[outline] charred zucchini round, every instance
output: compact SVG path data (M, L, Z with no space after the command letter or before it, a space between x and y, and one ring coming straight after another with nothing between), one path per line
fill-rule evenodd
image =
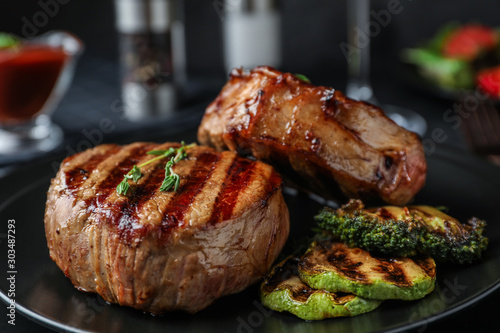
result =
M368 300L361 297L346 293L334 293L323 290L313 289L302 282L298 276L297 269L299 258L295 257L289 257L279 264L275 266L265 279L261 286L260 293L262 303L267 307L273 310L281 312L286 311L306 320L321 320L326 318L341 317L347 317L362 314L373 310L379 306L382 301L376 300Z
M343 243L331 241L318 241L313 243L301 259L298 265L298 272L301 280L313 288L327 290L331 292L348 292L365 298L382 300L389 299L412 300L421 298L433 291L435 283L435 262L431 257L421 258L393 257L375 257L368 252L359 248L351 248Z

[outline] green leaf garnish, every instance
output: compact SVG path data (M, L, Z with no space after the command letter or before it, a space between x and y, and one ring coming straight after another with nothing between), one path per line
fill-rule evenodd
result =
M175 149L171 147L167 150L156 150L148 151L147 154L150 155L163 155L168 156L174 153L175 153Z
M132 170L131 169L131 174L125 176L126 178L131 179L135 182L136 182L141 178L142 174L139 168L135 164Z
M305 75L301 74L294 74L295 76L296 77L301 80L307 83L311 83L311 82Z
M121 183L117 186L116 190L119 195L126 195L130 187L128 180L131 180L136 183L142 176L140 169L141 168L153 162L170 156L175 154L166 165L165 170L165 178L160 188L161 191L167 191L174 187L174 191L178 190L180 182L180 176L174 173L172 169L173 165L182 159L187 157L186 149L193 147L195 143L186 146L184 142L181 142L182 146L178 148L170 148L166 150L153 150L146 153L149 155L155 155L158 156L139 165L140 166L134 165L133 167L128 173L124 175L124 178Z
M173 165L177 162L175 162L175 157L174 157L166 164L165 169L165 178L160 188L160 191L167 191L174 187L174 191L177 191L178 188L180 183L180 176L177 175L172 169Z
M19 44L20 42L20 40L16 37L10 34L6 33L0 33L0 49L9 48L13 47Z
M177 154L166 164L165 169L165 178L160 188L161 191L167 191L174 187L174 192L179 188L180 180L180 176L175 173L172 168L174 164L183 159L187 157L186 149L192 145L186 147L182 141L182 146L176 150Z
M126 195L127 191L129 190L130 186L128 183L127 179L125 178L117 187L117 193L121 195Z
M118 194L126 195L130 187L128 180L131 179L135 182L137 182L142 176L140 169L137 165L134 165L132 169L125 176L124 174L124 178L122 181L117 187L117 190L116 188Z

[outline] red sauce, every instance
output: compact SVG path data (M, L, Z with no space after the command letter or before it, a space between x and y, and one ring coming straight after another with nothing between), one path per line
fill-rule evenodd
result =
M18 47L0 50L0 122L26 120L30 119L33 115L40 111L49 97L56 83L60 73L67 58L67 54L60 48L56 48L44 45L30 44L26 44Z

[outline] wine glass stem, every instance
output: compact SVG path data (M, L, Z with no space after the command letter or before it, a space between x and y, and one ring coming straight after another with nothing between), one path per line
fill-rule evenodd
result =
M350 50L348 58L347 56L348 66L348 82L346 90L346 94L350 97L359 100L363 100L373 102L375 101L370 81L370 38L368 29L370 4L368 0L347 0L347 34Z

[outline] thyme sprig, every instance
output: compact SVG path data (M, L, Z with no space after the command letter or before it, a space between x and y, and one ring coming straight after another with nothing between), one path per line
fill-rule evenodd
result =
M172 169L173 165L179 161L187 157L187 149L195 146L195 142L186 146L183 141L181 147L177 148L170 147L168 150L153 150L146 153L149 155L156 155L158 156L139 165L140 166L134 165L133 167L128 173L124 175L124 178L121 183L117 186L116 190L119 195L126 195L130 188L129 179L136 183L142 176L141 168L158 160L169 157L174 154L176 155L167 162L165 169L165 178L160 188L161 191L167 191L174 187L174 191L177 191L180 183L180 178Z
M172 169L172 168L175 163L175 161L173 157L169 162L167 162L165 169L165 177L160 188L160 191L167 191L173 187L171 186L175 186L174 191L177 191L178 188L180 183L180 178Z
M305 76L306 75L300 74L296 73L298 74L294 74L295 76L296 77L301 80L307 83L311 83L310 79Z
M172 168L174 164L183 159L187 156L186 149L190 146L184 146L184 145L178 149L176 155L166 164L165 169L165 178L160 188L160 191L167 191L174 187L174 191L177 191L180 183L180 177L174 172Z

